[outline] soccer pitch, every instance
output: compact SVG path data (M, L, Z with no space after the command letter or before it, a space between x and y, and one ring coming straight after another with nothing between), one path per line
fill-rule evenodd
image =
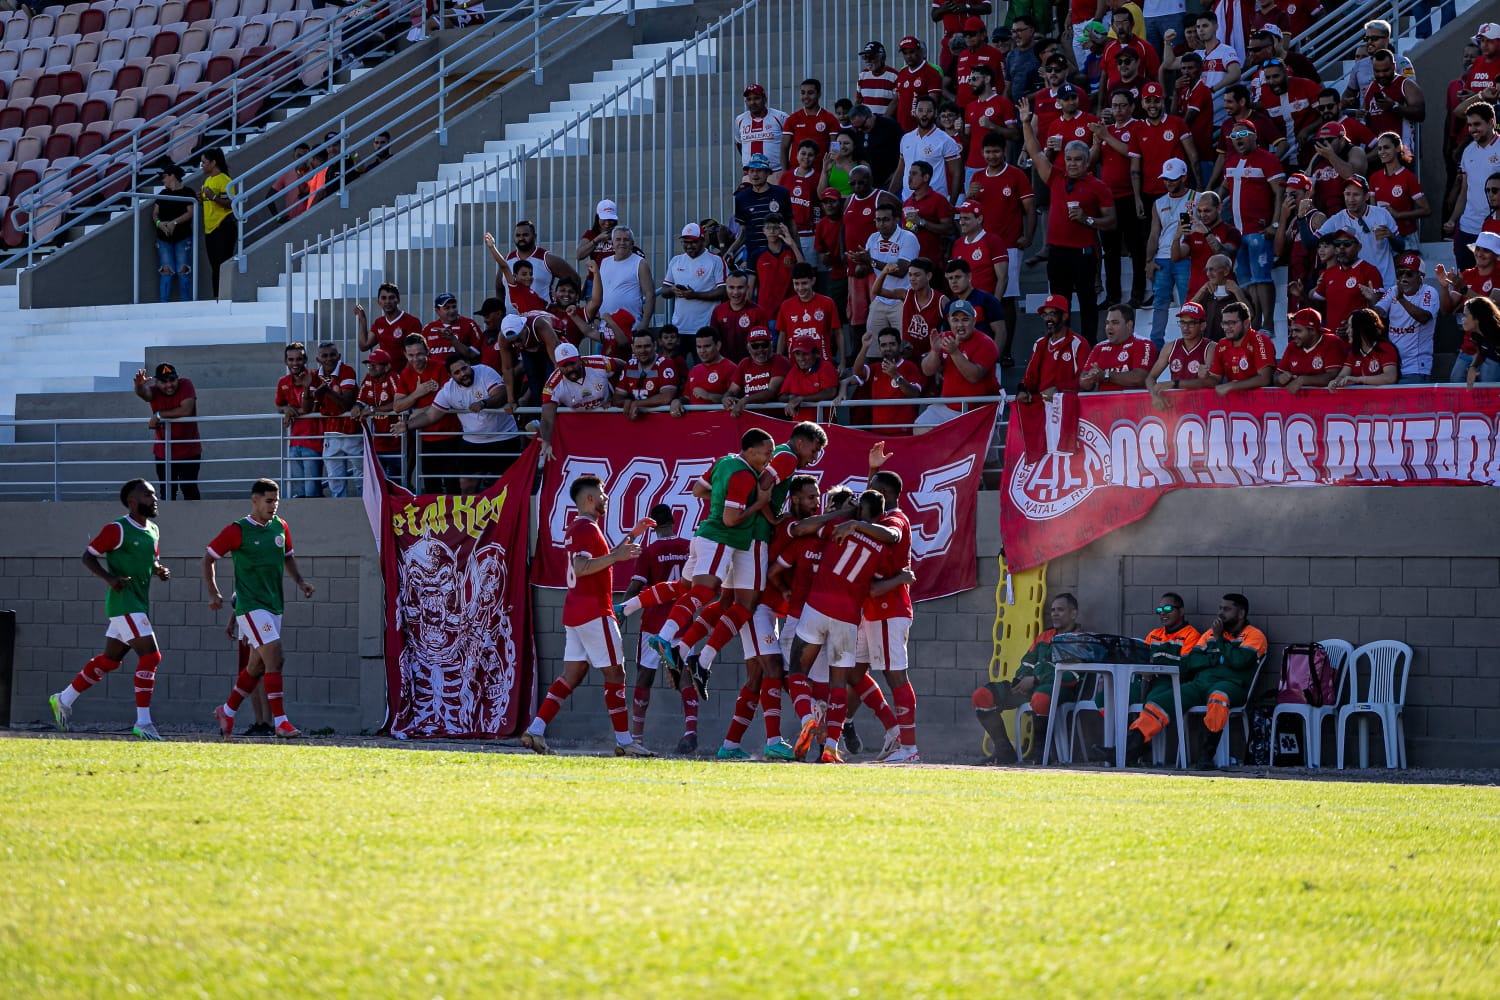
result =
M739 997L1005 997L1016 987L1029 996L1494 996L1500 977L1500 789L976 769L748 765L267 745L0 739L0 997L240 996L704 998Z

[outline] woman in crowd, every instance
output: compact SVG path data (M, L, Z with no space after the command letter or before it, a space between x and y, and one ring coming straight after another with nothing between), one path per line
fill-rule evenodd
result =
M1347 321L1351 347L1345 363L1337 376L1330 384L1330 388L1341 388L1353 385L1378 386L1396 384L1400 373L1400 360L1398 352L1389 339L1385 321L1375 310L1366 308L1355 311Z
M1500 382L1500 308L1490 298L1477 296L1464 303L1462 318L1462 323L1466 338L1471 339L1476 350L1466 376L1467 385L1471 387L1477 382L1493 383Z
M1414 158L1410 149L1403 144L1399 135L1387 131L1376 138L1373 149L1379 167L1371 171L1368 180L1372 202L1389 210L1398 223L1399 233L1404 237L1410 237L1417 232L1418 220L1428 217L1432 210L1412 169Z
M209 265L213 297L218 298L220 290L220 270L222 265L234 256L238 233L237 220L234 215L229 189L232 179L223 149L215 147L203 151L200 162L204 177L198 196L201 200L205 249Z

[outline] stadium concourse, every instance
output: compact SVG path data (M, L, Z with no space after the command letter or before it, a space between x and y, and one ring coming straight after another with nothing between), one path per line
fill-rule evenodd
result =
M884 15L850 51L798 66L716 62L719 187L689 215L636 174L544 193L555 225L504 213L464 214L481 185L456 188L459 214L381 254L413 268L370 267L332 238L277 290L291 304L261 388L224 381L243 403L218 415L276 422L258 454L214 429L210 385L181 390L194 371L166 354L131 387L155 413L157 485L123 490L127 519L97 502L51 506L42 528L6 529L4 598L17 608L16 719L48 713L59 729L101 720L130 690L142 739L214 718L226 738L257 684L273 731L378 729L402 698L441 698L448 680L387 673L395 627L379 594L394 583L350 498L376 483L361 444L367 426L387 480L423 493L480 496L540 452L554 475L593 453L561 442L592 421L638 421L643 454L673 441L675 427L733 429L734 445L691 486L702 520L638 509L607 523L613 485L573 473L537 502L567 525L565 594L534 586L535 691L516 687L530 750L612 729L615 753L860 760L847 712L877 760L1014 759L1007 742L1027 714L1031 757L1095 758L1055 715L1078 694L1041 627L1145 636L1147 619L1187 616L1195 636L1157 666L1181 669L1181 697L1145 689L1128 738L1138 758L1179 707L1203 710L1201 759L1250 761L1270 745L1254 717L1287 645L1317 641L1401 644L1402 726L1383 722L1387 759L1425 765L1494 763L1500 695L1482 651L1500 538L1406 536L1388 528L1468 509L1468 486L1166 494L1147 517L1006 574L998 528L1009 492L979 492L961 541L970 582L912 606L904 588L922 585L911 521L888 512L926 480L889 475L885 455L911 457L1009 390L1017 429L1027 408L1048 409L1047 455L1072 404L1180 412L1242 397L1281 416L1354 406L1394 415L1442 384L1486 407L1500 378L1500 309L1492 296L1500 245L1500 154L1495 129L1500 27L1476 9L1384 19L1331 5L1364 31L1354 51L1314 50L1315 27L1283 10L1228 2L1191 17L1109 0L1062 23L985 3L856 4ZM601 574L644 553L613 527L684 536L691 573L664 560L616 605ZM224 638L212 563L233 558L240 657ZM225 219L225 160L208 154L204 223ZM853 503L797 475L852 461ZM441 234L484 268L422 268ZM467 674L454 683L451 733L475 731ZM305 184L307 216L341 209L321 171ZM1000 482L998 448L974 451L976 484ZM111 583L104 650L84 613ZM637 643L623 639L615 618L660 609ZM150 521L162 524L161 581L146 595L157 557L143 549ZM274 522L261 475L275 476L291 533ZM89 457L97 467L152 469L142 458ZM64 539L90 533L87 576ZM758 413L781 420L767 440L743 422ZM1462 71L1436 56L1443 43L1465 45ZM572 695L598 668L604 701ZM303 597L282 604L281 558ZM395 160L359 185L397 178ZM1021 707L1008 732L991 713Z

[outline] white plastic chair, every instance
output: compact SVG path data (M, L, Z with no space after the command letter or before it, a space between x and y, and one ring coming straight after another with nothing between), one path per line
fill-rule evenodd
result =
M1250 726L1246 708L1250 700L1254 698L1257 686L1267 658L1268 653L1260 658L1247 689L1247 700L1246 705L1230 708L1228 722L1221 732L1215 753L1215 765L1220 768L1228 768L1230 761L1229 724L1238 718L1241 724L1244 742L1248 752L1250 736ZM1184 720L1192 716L1206 716L1207 706L1201 706L1190 709L1185 715Z
M1349 662L1348 677L1350 701L1339 709L1336 735L1337 767L1344 768L1346 725L1351 718L1357 718L1360 726L1360 768L1368 767L1368 751L1367 740L1369 716L1377 717L1381 724L1387 768L1407 768L1403 712L1407 681L1410 674L1412 650L1406 643L1394 640L1379 640L1362 645L1354 651ZM1360 682L1360 663L1368 661L1368 680L1362 688Z
M1048 727L1047 742L1042 751L1042 767L1050 762L1052 745L1058 744L1057 758L1060 762L1067 763L1065 752L1061 745L1064 741L1067 730L1061 723L1055 712ZM1016 755L1020 758L1022 749L1019 744L1023 717L1034 714L1030 704L1026 703L1017 708L1014 723L1014 731L1017 735Z
M1354 648L1350 642L1338 639L1326 639L1319 642L1329 656L1330 664L1336 673L1334 704L1319 707L1289 703L1276 705L1273 710L1271 729L1273 767L1276 754L1275 742L1281 718L1300 719L1303 729L1306 767L1319 768L1322 762L1322 732L1324 723L1334 718L1339 707L1348 701L1347 668Z

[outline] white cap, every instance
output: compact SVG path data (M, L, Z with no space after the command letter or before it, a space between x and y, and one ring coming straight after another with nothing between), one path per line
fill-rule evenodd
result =
M702 231L701 226L697 223L688 223L681 231L680 236L683 238L702 239Z
M1161 167L1163 179L1176 179L1186 177L1188 173L1188 168L1185 162L1179 158L1170 158Z
M596 206L595 213L596 217L602 220L618 220L618 215L616 203L613 200L605 199L598 202Z
M579 359L580 355L578 349L570 343L562 343L557 346L554 353L554 363L559 364L567 361Z
M1500 40L1500 24L1493 22L1488 22L1481 25L1477 33L1478 38L1488 40Z
M501 325L501 332L507 337L514 337L519 335L525 330L526 324L526 319L518 315L508 315L503 318Z
M1500 233L1489 231L1480 234L1474 243L1470 244L1470 249L1481 248L1500 256Z

